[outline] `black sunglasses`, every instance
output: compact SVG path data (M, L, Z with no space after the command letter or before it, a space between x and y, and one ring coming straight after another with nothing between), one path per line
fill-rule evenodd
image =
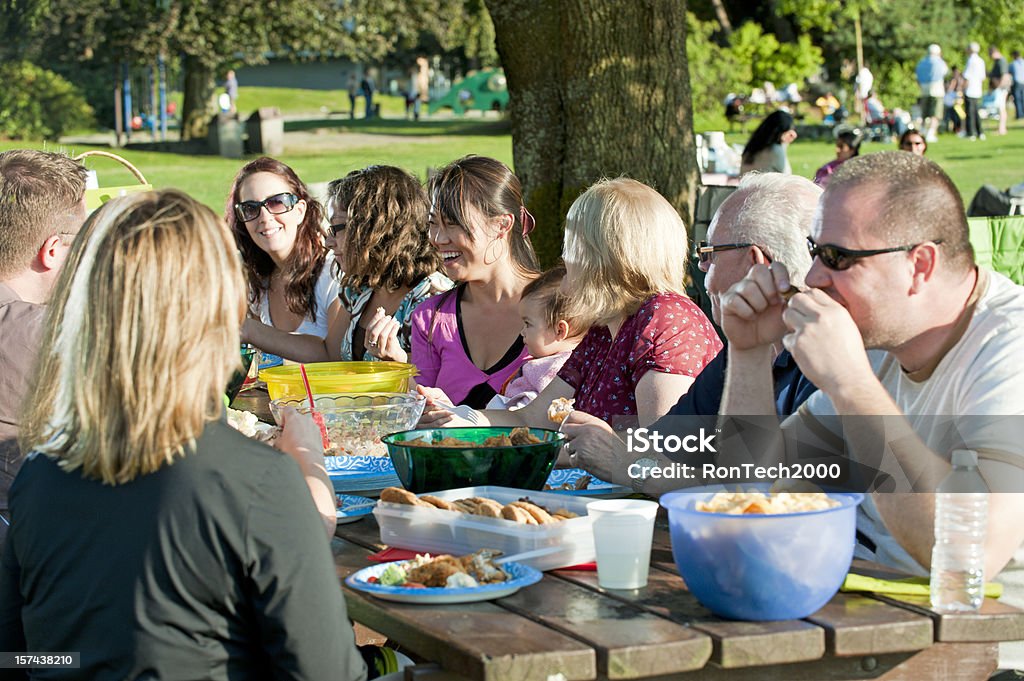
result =
M713 253L718 252L750 247L757 245L752 243L737 243L714 245L710 245L705 241L700 241L694 252L694 257L702 264L710 262Z
M823 264L829 269L839 271L847 270L859 259L887 253L910 251L923 244L920 243L911 245L881 249L861 250L848 249L830 244L818 245L811 237L807 237L808 250L812 260L816 257L820 258ZM934 239L931 243L942 244L942 239Z
M335 224L331 224L327 227L330 234L333 238L337 238L340 233L347 227L347 223L337 223Z
M282 214L291 211L300 199L292 193L281 193L269 197L261 201L248 201L236 203L234 207L235 213L239 220L247 222L258 218L263 207L266 207L269 213L275 215Z

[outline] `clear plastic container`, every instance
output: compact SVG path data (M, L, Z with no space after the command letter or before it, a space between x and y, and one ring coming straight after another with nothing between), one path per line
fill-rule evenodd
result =
M497 519L437 509L400 504L380 502L373 511L380 527L381 542L390 546L435 554L445 553L459 555L486 548L500 550L507 556L534 551L539 555L519 561L542 571L590 562L595 559L592 518L587 516L587 503L591 498L494 486L477 486L432 493L437 497L450 501L476 496L488 498L506 504L526 497L551 511L565 508L581 517L545 525L526 525L503 519Z

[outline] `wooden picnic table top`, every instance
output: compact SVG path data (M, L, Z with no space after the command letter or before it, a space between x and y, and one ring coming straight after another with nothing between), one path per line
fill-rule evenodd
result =
M541 582L497 601L457 605L427 606L387 602L345 587L349 616L419 656L437 662L454 677L480 681L521 681L613 679L822 679L985 679L996 667L998 641L1024 639L1024 612L988 598L977 615L940 615L930 610L926 597L894 597L841 593L808 619L777 622L747 622L722 619L708 612L686 589L672 558L667 525L661 519L656 527L648 587L638 590L609 590L598 587L596 572L559 570L546 573ZM338 526L332 548L339 580L369 565L368 556L382 548L376 519L369 515L362 521ZM854 562L856 571L879 577L902 577L873 564Z
M876 679L916 681L923 679L985 679L996 669L998 642L1024 639L1024 611L987 598L978 614L941 615L930 610L927 597L839 593L819 611L804 619L776 622L732 621L714 616L688 592L673 560L666 518L660 515L655 530L648 586L638 590L611 590L598 587L596 572L563 570L549 571L539 583L496 601L451 605L425 606L384 601L344 586L349 616L422 658L436 662L445 670L435 678L475 681L577 681L623 679L681 679L759 681L766 679ZM338 525L332 547L339 580L371 564L367 556L382 549L377 522L372 515L357 522ZM270 421L265 388L243 391L231 405ZM883 579L906 576L878 565L854 561L854 571Z

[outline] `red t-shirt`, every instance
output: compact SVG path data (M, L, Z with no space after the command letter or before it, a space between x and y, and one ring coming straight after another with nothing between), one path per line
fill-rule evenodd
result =
M613 417L637 415L635 389L640 380L649 370L696 377L723 347L711 323L698 306L685 296L673 293L657 294L646 301L637 312L627 318L613 342L607 326L594 327L586 335L559 372L559 377L575 389L574 408L602 419L614 426ZM629 419L618 425L625 426Z

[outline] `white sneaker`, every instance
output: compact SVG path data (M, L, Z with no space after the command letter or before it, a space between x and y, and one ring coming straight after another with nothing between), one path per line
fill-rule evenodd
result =
M978 137L979 140L985 140L986 138L985 134L984 133L980 133Z

